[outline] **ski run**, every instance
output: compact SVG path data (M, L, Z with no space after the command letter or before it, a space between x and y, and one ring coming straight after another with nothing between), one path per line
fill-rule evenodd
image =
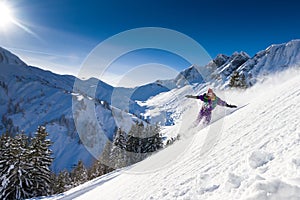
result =
M166 135L181 134L181 139L172 145L141 162L129 167L117 170L88 182L59 195L43 198L47 199L77 199L88 200L92 199L115 200L129 200L133 199L142 200L198 200L242 199L249 200L300 200L300 194L300 89L300 73L296 70L289 70L271 77L262 84L258 84L243 92L232 90L215 93L221 95L222 99L243 107L233 112L229 108L219 107L213 113L212 124L204 128L200 126L193 127L193 123L201 105L200 101L183 98L186 94L203 92L208 87L196 88L192 90L188 86L158 95L144 103L151 105L161 105L179 115L175 125L163 130ZM148 110L149 114L155 115L156 110ZM167 105L167 102L172 102L172 105Z

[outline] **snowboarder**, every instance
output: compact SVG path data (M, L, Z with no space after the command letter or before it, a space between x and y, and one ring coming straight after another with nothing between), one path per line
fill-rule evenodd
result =
M208 125L210 123L211 117L211 113L214 108L218 105L221 106L225 106L231 108L235 108L238 106L228 104L224 101L218 97L216 95L210 87L207 92L203 94L198 96L187 95L184 97L190 98L199 99L204 102L204 103L201 109L197 118L196 125L200 123L200 122L204 117L204 125Z

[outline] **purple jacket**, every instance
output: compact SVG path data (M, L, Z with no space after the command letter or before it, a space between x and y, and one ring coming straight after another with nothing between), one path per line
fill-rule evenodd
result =
M222 106L226 106L227 104L227 103L215 95L215 98L213 99L209 99L209 98L205 92L203 95L201 95L197 96L197 99L199 99L204 102L204 103L201 109L202 112L211 112L217 105Z

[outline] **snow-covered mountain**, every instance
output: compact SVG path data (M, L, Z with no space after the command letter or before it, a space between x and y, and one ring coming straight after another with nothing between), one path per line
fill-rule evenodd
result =
M228 63L223 64L222 66L218 68L214 75L219 74L221 79L228 84L229 74L236 70L240 74L244 74L248 83L248 85L252 85L261 80L268 75L276 73L284 70L291 67L299 67L300 63L300 40L292 40L291 42L276 45L272 45L265 50L258 52L255 56L251 58L246 54L242 52L235 61L233 60Z
M185 82L190 84L197 83L202 80L209 82L215 86L226 87L232 74L236 71L240 74L244 74L246 78L247 82L249 86L254 85L258 81L263 80L267 75L282 71L288 68L293 67L299 67L300 63L300 39L297 40L293 40L287 43L272 45L265 50L260 51L251 58L247 53L243 52L236 52L229 56L221 54L211 61L205 66L198 66L194 65L189 68L181 73L184 80L179 82L181 83ZM177 78L173 82L177 82L178 78Z
M116 115L122 115L122 120L126 121L127 129L136 117L135 117L109 105L110 99L113 89L113 87L99 80L91 79L84 81L79 80L81 88L73 88L75 77L66 75L60 75L34 67L28 66L16 56L6 50L1 49L0 56L2 59L0 65L0 117L1 115L0 130L1 134L7 131L14 133L23 131L27 134L32 135L40 125L44 125L49 133L49 137L53 143L52 148L55 159L52 168L56 172L66 169L70 169L81 159L87 165L91 164L93 157L83 144L84 140L88 137L79 136L77 129L85 128L91 132L96 125L88 124L88 117L94 113L87 113L87 108L88 102L92 101L96 111L99 125L106 132L101 134L97 144L100 144L98 151L101 151L108 139L112 139L116 125L115 121ZM97 90L94 98L88 96L90 87L95 87L94 83L96 83ZM74 124L74 119L76 119L77 124L81 124L81 127Z
M39 125L46 125L47 130L50 134L50 139L54 142L53 149L56 160L53 167L55 171L65 168L70 168L69 164L76 164L76 159L89 157L87 152L84 148L77 145L78 141L72 117L72 112L71 108L72 102L72 96L71 94L74 78L69 76L58 76L52 73L41 70L37 68L22 65L4 64L0 64L1 73L0 102L0 113L1 117L0 130L3 134L6 130L12 132L24 131L28 134L33 134ZM73 151L74 152L73 159L69 153Z
M20 58L8 51L0 47L0 63L5 64L22 65L26 65Z
M236 53L230 56L220 54L205 66L201 67L194 65L181 72L173 80L159 80L153 83L134 88L115 88L99 80L92 78L88 80L78 80L72 76L55 74L51 72L27 65L16 56L4 49L0 48L0 114L1 118L0 127L0 135L7 130L13 132L24 130L28 134L32 134L39 125L45 125L51 139L54 143L52 147L55 159L53 169L57 172L65 168L70 169L80 158L89 166L93 157L82 144L85 141L89 141L89 134L82 138L78 134L79 129L93 131L100 125L101 135L94 144L100 146L95 150L99 153L107 140L112 138L116 126L122 126L127 130L133 121L138 120L133 114L147 118L153 123L160 122L168 128L174 129L181 119L185 110L177 100L182 98L180 91L187 87L190 89L185 92L198 93L205 91L207 84L222 88L226 87L231 76L234 71L245 74L250 85L262 79L265 75L274 73L299 64L300 58L300 40L294 40L285 44L273 45L251 58L244 52ZM93 117L89 109L95 110L97 121L91 125L87 121ZM74 89L75 79L78 83ZM96 105L91 108L85 105ZM95 95L92 94L95 87L96 89ZM73 113L75 107L78 111ZM80 128L76 124L81 124ZM159 106L156 102L160 102Z
M259 52L251 59L250 59L238 68L238 71L245 74L249 79L249 83L254 84L258 78L264 78L260 76L262 76L270 74L275 72L284 70L290 67L299 67L300 61L300 40L293 40L287 43L276 45L272 45L265 50Z
M109 173L63 193L46 199L104 199L109 200L150 199L154 200L173 199L198 199L213 200L226 199L259 200L273 199L275 200L300 199L300 115L298 103L300 102L300 72L299 69L281 73L274 77L270 77L262 84L258 84L244 92L230 90L222 94L220 90L216 93L221 95L225 101L239 105L241 108L235 111L228 108L220 107L214 113L212 124L205 128L199 126L193 127L193 122L199 109L199 104L196 100L184 98L177 98L191 92L191 88L187 86L157 95L144 103L154 106L164 105L166 101L172 102L173 106L170 110L180 115L174 126L164 128L165 134L173 134L174 130L181 134L181 139L172 145L141 162L129 167ZM197 93L202 91L202 87L197 87L193 89Z

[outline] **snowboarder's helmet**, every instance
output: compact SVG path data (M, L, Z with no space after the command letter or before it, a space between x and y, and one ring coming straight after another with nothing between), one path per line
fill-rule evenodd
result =
M213 91L210 87L207 92L207 96L211 97L215 96L214 95Z

